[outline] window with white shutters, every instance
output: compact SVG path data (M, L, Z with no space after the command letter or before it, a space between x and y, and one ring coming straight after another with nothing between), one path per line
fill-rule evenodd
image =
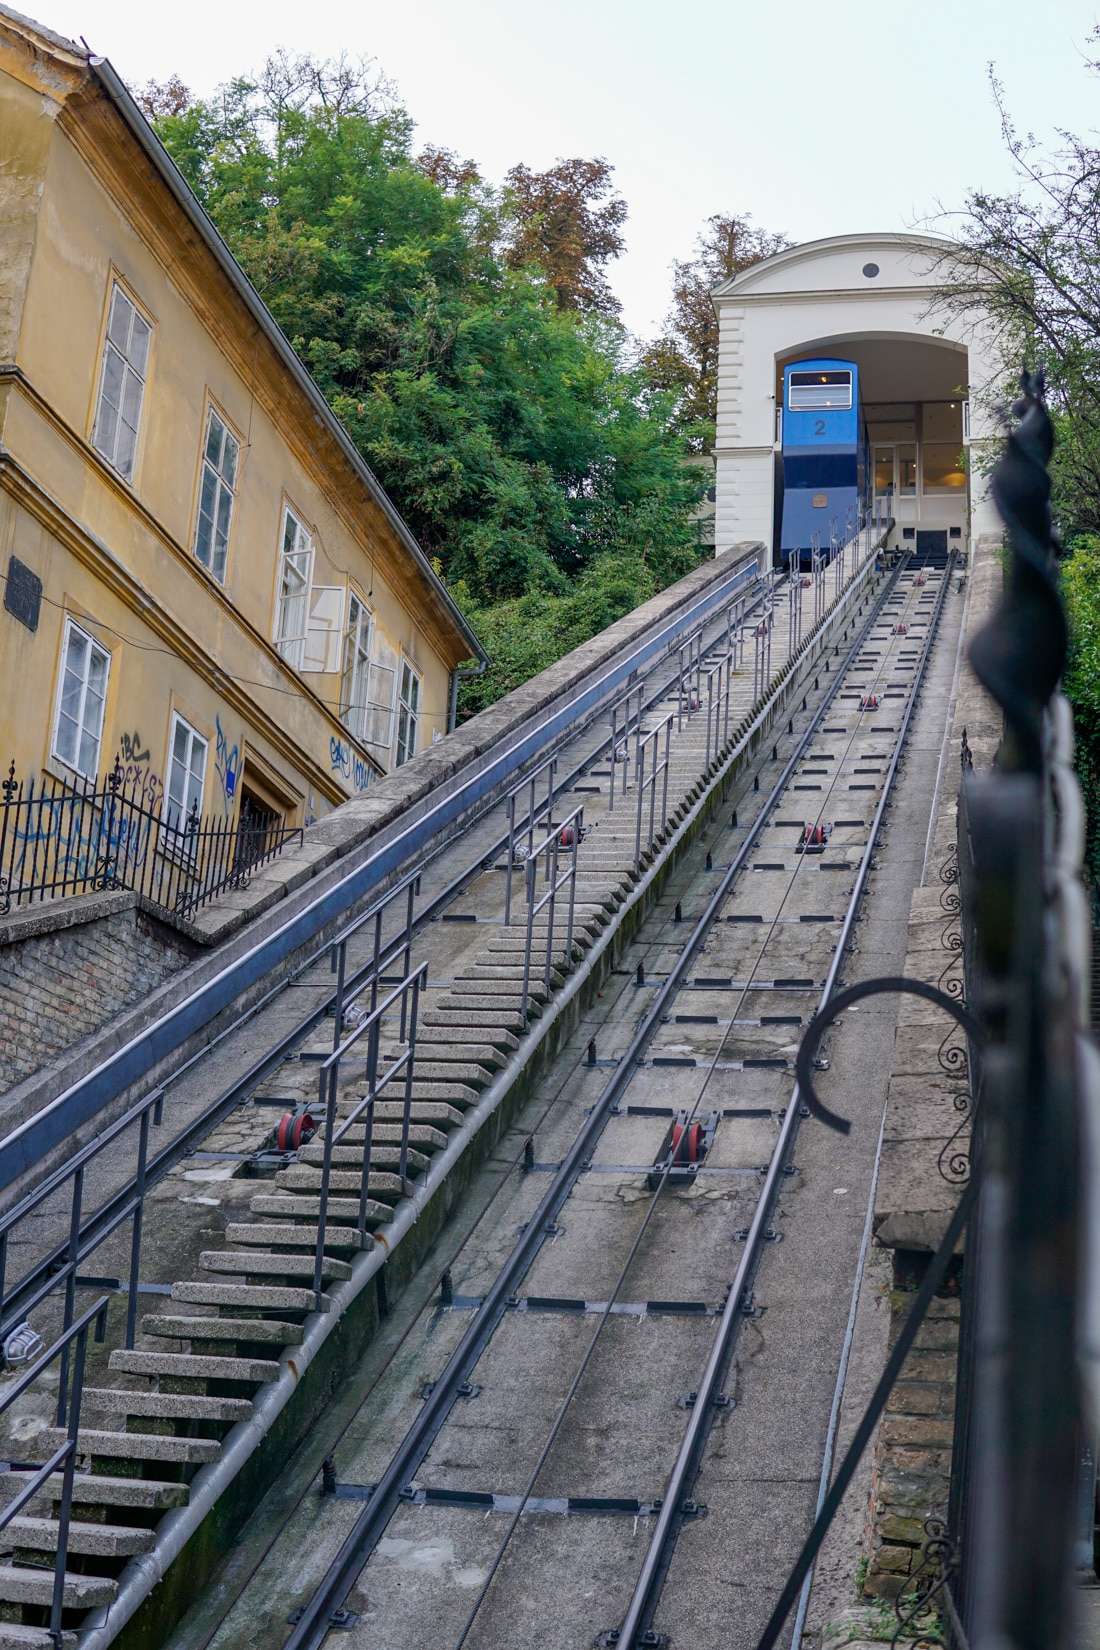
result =
M341 638L343 626L344 589L341 585L328 587L315 585L311 588L309 604L309 618L301 668L305 672L337 673L341 668Z
M415 754L416 748L421 683L419 678L407 661L402 661L399 694L397 744L395 756L395 766L400 766Z
M93 444L119 474L128 480L132 479L152 328L117 282L112 292L93 435Z
M110 653L85 631L71 621L67 621L63 646L57 709L52 750L55 757L70 768L87 777L95 777L98 768L110 658Z
M367 606L354 592L349 592L345 636L340 708L341 717L352 736L361 741L367 738L373 616Z
M198 512L194 544L195 557L222 583L225 578L228 546L236 489L239 443L215 409L209 409L203 453Z
M288 506L284 514L276 610L275 641L281 655L296 669L303 669L310 612L310 594L312 579L313 549L309 533Z

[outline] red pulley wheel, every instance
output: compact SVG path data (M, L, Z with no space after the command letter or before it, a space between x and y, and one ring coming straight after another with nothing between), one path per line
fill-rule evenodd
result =
M285 1152L295 1151L308 1142L316 1132L316 1122L309 1113L296 1114L289 1112L283 1115L278 1125L276 1133L276 1141L278 1149Z

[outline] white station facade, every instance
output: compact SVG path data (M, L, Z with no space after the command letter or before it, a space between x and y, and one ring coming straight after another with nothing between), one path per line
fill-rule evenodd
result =
M717 553L746 540L762 540L777 561L782 493L782 408L784 369L795 363L828 357L857 363L861 409L867 432L868 492L895 522L890 543L919 550L968 547L981 533L999 531L999 521L986 493L978 447L997 433L985 408L999 372L980 313L952 314L937 298L948 241L933 237L881 233L834 237L787 249L749 268L716 287L712 295L720 326L715 468Z

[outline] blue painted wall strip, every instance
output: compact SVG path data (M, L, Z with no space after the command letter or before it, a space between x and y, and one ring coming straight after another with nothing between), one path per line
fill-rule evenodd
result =
M671 638L690 630L756 576L756 562L742 565L647 637L561 709L530 730L464 782L460 777L452 790L352 872L271 935L230 965L20 1126L0 1146L0 1189L6 1187L225 1009L244 992L284 962L436 836L566 728L583 717L636 670L665 652Z

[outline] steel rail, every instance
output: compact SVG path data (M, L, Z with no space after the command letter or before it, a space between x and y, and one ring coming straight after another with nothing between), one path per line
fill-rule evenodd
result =
M329 1630L332 1612L340 1607L393 1515L407 1487L457 1401L459 1388L467 1381L508 1308L508 1302L554 1228L555 1221L599 1139L614 1106L626 1088L722 908L736 880L851 667L867 632L873 627L905 564L899 564L873 605L836 676L765 799L756 818L670 972L638 1026L633 1039L573 1143L516 1245L473 1315L470 1324L321 1581L304 1606L283 1650L317 1650Z
M684 1517L683 1505L698 1472L715 1411L713 1399L720 1392L741 1324L745 1291L751 1287L763 1247L763 1236L799 1126L799 1087L795 1083L744 1248L722 1315L675 1465L672 1470L644 1562L616 1640L618 1650L634 1650L641 1635L648 1631ZM837 986L854 923L866 888L876 844L938 629L954 561L953 552L944 573L918 671L915 677L834 954L819 1001L818 1015L826 1008Z
M345 1004L402 952L407 941L404 925L382 947L344 981L342 993L331 992L263 1054L227 1089L146 1162L144 1176L145 1192L160 1182L265 1080L287 1060L318 1025L334 1012L339 994ZM0 1222L0 1237L8 1232L25 1214L71 1179L76 1164L92 1158L135 1123L155 1098L163 1105L169 1086L178 1082L216 1046L279 997L300 976L367 924L453 844L442 843L421 867L407 873L345 929L323 943L286 979L269 991L242 1016L112 1124L5 1214ZM68 1238L47 1253L2 1299L7 1311L3 1327L28 1313L53 1287L71 1244ZM77 1266L134 1212L136 1173L81 1223ZM483 873L484 864L508 846L510 838L506 831L479 854L431 899L408 929L409 940L430 924ZM612 736L589 751L555 786L552 801L557 802L604 755ZM643 704L643 715L666 698L677 676L663 676L667 653L648 672L663 679ZM603 704L579 728L571 727L562 739L563 747L585 734L610 708ZM467 822L463 835L501 803L496 797ZM700 634L719 617L712 614L701 623ZM707 651L720 643L720 635ZM542 802L533 811L546 809Z

